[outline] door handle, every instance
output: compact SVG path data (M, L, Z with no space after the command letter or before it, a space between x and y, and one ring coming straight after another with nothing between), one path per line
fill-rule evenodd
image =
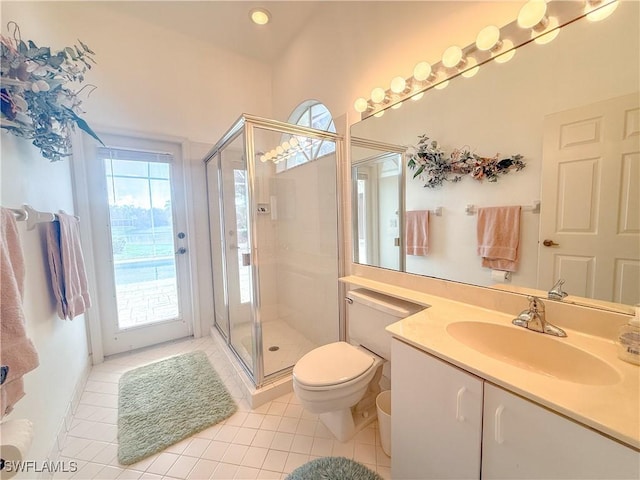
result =
M187 251L188 250L184 247L180 247L175 253L177 255L184 255Z
M555 242L554 241L549 239L545 239L543 242L544 247L559 246L559 244Z

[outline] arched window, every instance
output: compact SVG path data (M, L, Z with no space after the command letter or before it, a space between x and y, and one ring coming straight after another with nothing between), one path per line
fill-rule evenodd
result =
M336 133L335 125L331 114L325 105L318 101L314 100L308 100L303 102L294 109L288 120L288 123L309 127L320 130L325 130L331 132Z
M315 100L307 100L296 107L289 117L288 122L293 124L336 133L335 125L331 114L325 105ZM278 164L278 171L282 171L317 159L331 153L335 152L335 142L320 140L315 140L305 137L299 137L300 141L308 143L308 147L304 153L293 155L284 162Z

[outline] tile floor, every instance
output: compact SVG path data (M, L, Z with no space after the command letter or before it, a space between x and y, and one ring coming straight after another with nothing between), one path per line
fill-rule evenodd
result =
M62 442L59 461L77 461L78 469L73 473L56 473L53 478L102 479L282 479L297 467L314 458L325 456L342 456L355 459L376 471L386 479L390 479L390 458L385 455L380 445L376 422L362 431L353 439L344 443L336 441L316 416L304 411L293 394L287 394L252 411L241 388L235 370L212 338L183 341L109 359L102 364L93 367L78 406L69 421L68 433ZM228 419L176 444L153 456L130 466L119 465L117 461L117 394L119 377L125 371L163 358L194 350L203 350L237 402L239 410Z

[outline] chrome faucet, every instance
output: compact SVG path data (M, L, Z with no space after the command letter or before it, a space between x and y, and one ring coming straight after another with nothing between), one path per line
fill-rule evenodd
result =
M547 298L552 300L556 300L563 301L561 300L569 294L567 292L563 291L562 287L565 282L565 279L559 279L548 292Z
M523 327L533 331L560 337L567 337L566 333L561 329L547 322L545 316L545 307L543 302L537 297L529 296L528 299L530 303L528 309L521 312L512 322L514 325Z

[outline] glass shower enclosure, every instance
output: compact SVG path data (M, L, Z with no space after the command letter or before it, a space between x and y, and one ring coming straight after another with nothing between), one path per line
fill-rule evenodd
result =
M342 326L338 279L341 273L339 195L341 138L334 133L279 122L244 114L205 157L214 304L214 325L258 388L289 373L298 359L313 348L339 339Z

